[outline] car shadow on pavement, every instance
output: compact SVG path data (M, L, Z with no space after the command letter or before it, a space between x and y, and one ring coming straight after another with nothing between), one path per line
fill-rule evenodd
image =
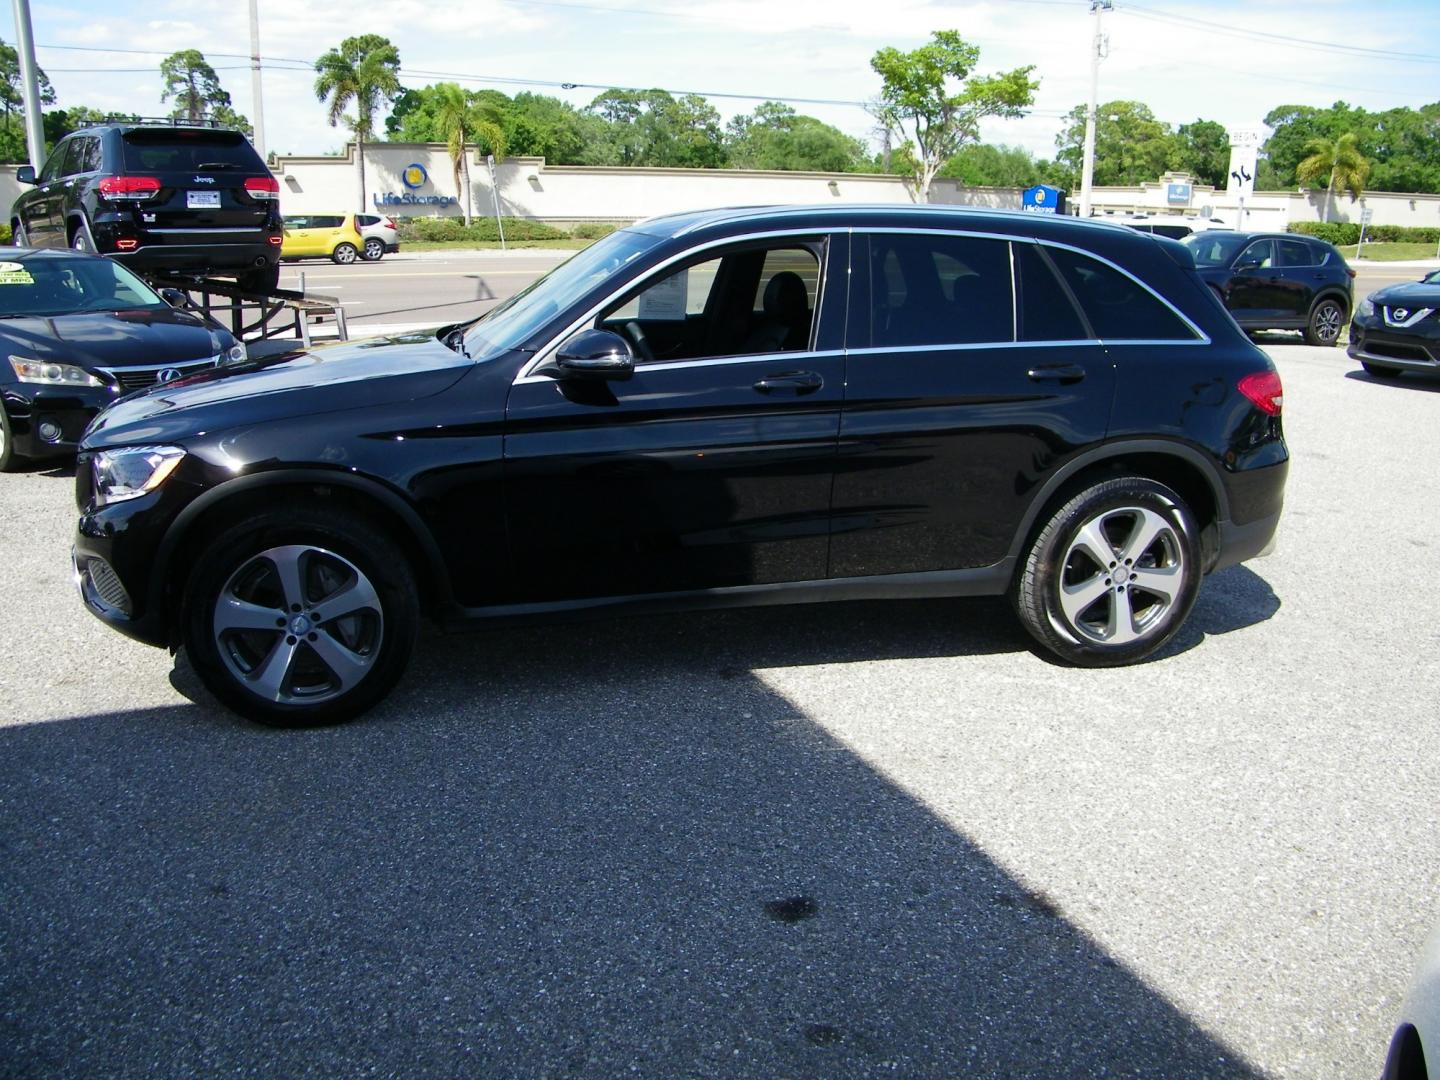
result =
M1408 373L1392 378L1382 378L1371 375L1363 370L1350 370L1345 373L1345 378L1378 386L1398 389L1422 391L1432 393L1440 392L1440 381L1423 373L1417 375Z
M1109 955L1060 911L748 671L746 665L865 655L1020 646L1010 631L955 630L943 613L901 603L883 618L860 605L839 622L769 612L623 621L452 638L426 634L413 676L379 709L351 726L284 733L251 726L202 703L0 728L0 1055L12 1075L396 1075L979 1076L1258 1076L1258 1072Z

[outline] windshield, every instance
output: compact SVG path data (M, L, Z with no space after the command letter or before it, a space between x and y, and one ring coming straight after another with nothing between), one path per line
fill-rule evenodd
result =
M660 242L662 238L624 229L612 234L578 253L495 308L466 329L464 339L465 353L479 361L521 346L551 319L602 281L626 267Z
M1201 233L1195 233L1179 241L1191 251L1197 267L1226 266L1234 256L1248 241L1248 236L1218 231L1208 231Z
M56 316L89 311L106 311L167 308L165 302L136 276L120 264L105 258L60 258L28 255L0 262L0 316L32 315Z

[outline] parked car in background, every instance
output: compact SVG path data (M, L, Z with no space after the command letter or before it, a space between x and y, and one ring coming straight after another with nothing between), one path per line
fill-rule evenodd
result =
M1157 214L1153 215L1106 215L1099 219L1110 223L1124 225L1138 231L1179 240L1194 233L1217 229L1229 229L1228 225L1219 219L1174 215Z
M286 214L284 218L284 242L281 249L281 259L290 260L308 257L326 257L338 264L346 265L355 263L360 257L364 241L356 226L356 214Z
M387 215L365 214L357 214L354 219L363 241L361 257L367 261L377 261L387 254L397 253L400 249L397 223Z
M33 187L15 200L10 216L14 244L21 247L67 248L109 256L142 273L234 276L243 289L266 292L277 285L282 226L278 206L279 184L241 132L217 127L185 125L181 120L109 123L85 127L58 142L37 177L30 165L17 168L16 181Z
M129 391L182 377L197 370L244 359L245 349L229 332L190 312L178 310L122 265L90 254L0 247L0 472L26 458L40 459L73 453L81 434L98 411Z
M1171 641L1209 572L1264 553L1278 524L1288 463L1277 371L1206 293L1187 254L1172 241L1076 219L931 207L822 206L718 210L653 218L600 240L485 315L468 323L199 374L111 405L87 432L77 470L76 576L87 608L113 628L160 647L183 646L196 672L223 702L258 721L288 725L347 719L381 699L405 670L423 611L451 626L539 616L866 598L1007 594L1040 646L1070 663L1105 666L1139 661Z
M1366 373L1383 378L1394 378L1406 371L1435 375L1440 372L1440 271L1434 271L1418 281L1390 286L1373 293L1358 305L1352 320L1348 355L1360 361Z
M1380 1080L1440 1080L1440 1071L1430 1071L1426 1065L1440 1065L1440 930L1436 930L1424 948L1415 976L1400 1010L1400 1018L1392 1037Z
M1308 345L1335 346L1352 308L1354 272L1334 245L1311 237L1291 234L1223 231L1215 230L1189 236L1181 242L1189 249L1200 275L1245 330L1301 330Z

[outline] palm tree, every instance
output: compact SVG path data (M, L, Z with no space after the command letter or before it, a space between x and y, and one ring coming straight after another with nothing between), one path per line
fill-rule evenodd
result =
M1337 188L1345 188L1356 200L1361 196L1372 165L1358 149L1358 139L1355 133L1346 133L1334 140L1316 139L1309 141L1304 148L1305 157L1296 167L1296 178L1302 184L1309 185L1328 175L1325 220L1330 221Z
M498 158L504 157L505 139L498 112L493 104L468 93L454 82L438 83L434 88L437 102L435 115L437 130L444 135L452 165L457 194L460 198L464 224L469 227L473 215L471 187L467 156L465 150L467 142L483 143Z
M365 211L364 143L373 137L375 115L382 105L393 101L401 91L398 75L400 60L398 50L388 39L373 33L344 39L338 48L332 48L315 62L318 75L315 85L317 100L327 104L329 125L336 126L342 121L355 133L359 181L360 210ZM355 110L354 118L345 115L345 110L353 103Z

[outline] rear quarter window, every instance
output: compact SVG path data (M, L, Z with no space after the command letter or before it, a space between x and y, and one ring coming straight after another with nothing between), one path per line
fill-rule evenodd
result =
M1097 259L1067 249L1051 248L1047 252L1075 296L1098 337L1103 340L1148 340L1181 341L1195 340L1196 335L1170 307L1132 277Z

